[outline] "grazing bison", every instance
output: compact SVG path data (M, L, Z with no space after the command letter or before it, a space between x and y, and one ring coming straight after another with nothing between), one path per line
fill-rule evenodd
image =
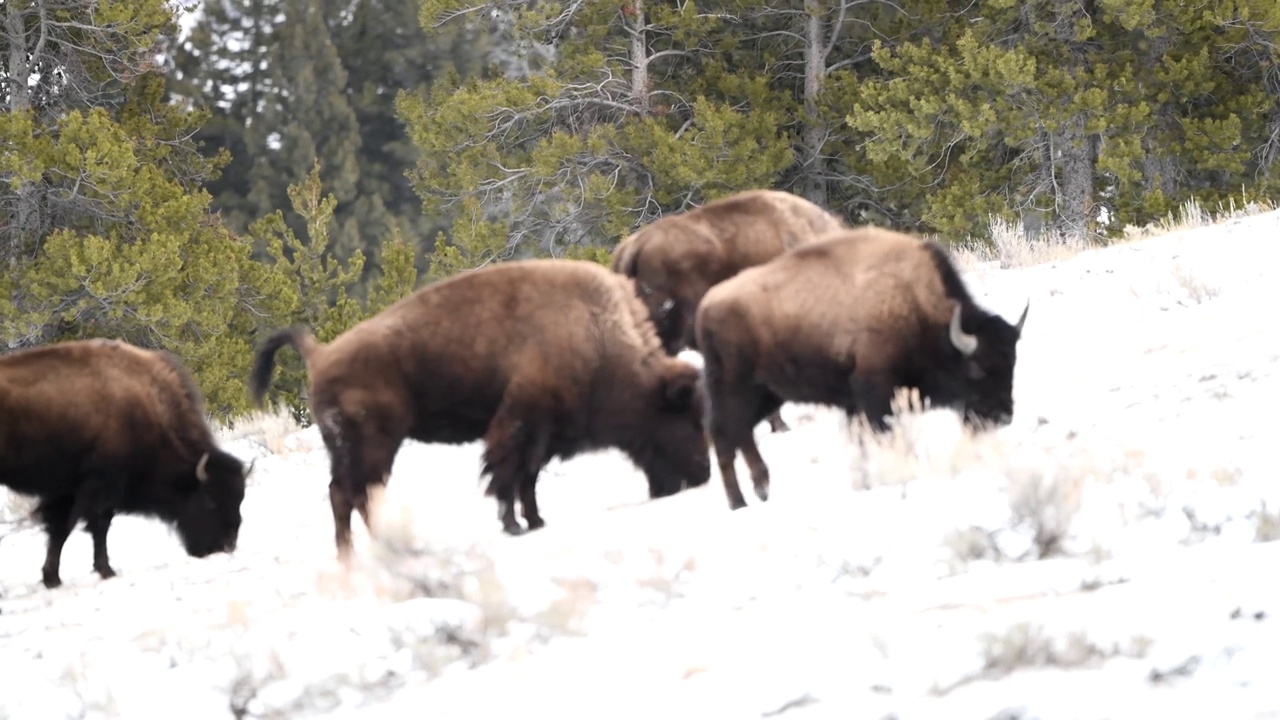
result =
M785 401L819 403L843 408L850 416L860 411L876 431L884 431L896 387L916 388L932 405L957 408L970 425L1009 422L1013 411L1012 387L1017 345L1029 305L1014 325L976 305L942 246L885 229L866 227L838 232L719 284L708 292L697 313L696 330L704 358L706 389L710 403L709 426L731 509L746 505L733 471L736 451L743 450L758 498L767 500L769 474L750 433L754 424Z
M349 557L351 512L355 508L368 526L367 488L386 482L399 446L407 437L422 442L461 443L484 439L484 473L491 475L485 494L496 498L504 531L515 536L525 531L516 521L514 504L517 493L529 530L544 526L536 505L535 481L542 467L551 460L611 446L623 450L646 473L651 498L708 482L711 460L703 423L703 397L698 369L664 353L630 280L588 261L523 259L465 272L420 289L324 346L305 328L287 328L268 337L257 352L249 389L260 406L278 349L291 344L304 358L309 380L309 403L331 458L330 496L339 556Z
M78 520L84 520L93 542L94 568L103 579L113 577L105 537L115 514L138 514L156 517L175 526L186 551L195 558L234 549L241 522L240 508L248 472L239 459L219 449L204 416L202 396L179 359L166 352L141 349L119 341L97 339L56 343L0 355L0 483L19 493L38 497L37 513L48 534L48 548L43 570L43 584L50 589L60 585L60 556L65 542Z
M845 228L841 220L814 203L787 192L756 189L715 200L689 211L666 216L627 237L614 249L611 269L634 279L667 352L674 355L684 347L699 350L693 324L696 310L708 289L747 268L764 263L790 249L810 242L824 233ZM776 410L768 418L775 433L788 429Z

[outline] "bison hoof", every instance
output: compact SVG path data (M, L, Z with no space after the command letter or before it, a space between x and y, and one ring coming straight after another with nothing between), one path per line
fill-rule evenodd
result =
M783 421L780 420L775 422L771 422L771 428L773 433L784 433L789 432L791 428Z
M104 566L100 567L95 567L95 571L99 574L102 579L109 579L115 577L116 575L115 571L109 566Z
M745 499L739 498L733 498L729 500L729 507L731 511L735 511L746 507Z
M504 524L503 528L503 532L511 536L519 536L523 535L527 532L525 528L515 523Z
M769 496L769 489L767 485L755 485L754 489L756 496L763 502L768 500Z
M44 573L43 578L43 583L46 588L53 589L62 585L62 582L57 574Z
M539 515L532 518L526 518L526 522L528 531L533 531L545 527L546 523Z

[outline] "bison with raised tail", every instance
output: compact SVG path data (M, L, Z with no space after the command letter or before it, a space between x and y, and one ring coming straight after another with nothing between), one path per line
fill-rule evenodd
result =
M976 305L942 246L878 227L839 231L724 282L708 291L697 313L696 331L705 362L706 389L710 403L710 430L731 509L746 505L735 475L734 460L739 448L748 463L757 497L767 500L770 474L755 444L751 428L785 401L825 404L842 408L851 416L860 412L875 430L884 431L896 387L916 388L933 406L959 409L968 425L1007 424L1013 413L1012 387L1017 345L1029 306L1014 325Z
M622 450L647 474L650 497L666 496L710 479L710 457L704 429L700 373L694 366L665 354L630 280L592 262L563 260L523 260L461 273L420 289L326 344L319 344L305 328L286 328L268 337L257 352L249 389L259 406L269 383L276 351L288 343L304 357L310 390L309 403L331 458L330 496L340 557L351 553L351 516L354 508L368 526L367 490L386 481L403 440L446 443L485 441L484 472L491 476L485 493L496 498L504 531L515 536L525 531L516 521L514 506L517 495L529 530L544 526L536 504L535 482L542 467L551 460L611 446Z
M674 355L684 348L699 350L694 328L695 312L705 293L713 286L750 267L764 263L790 249L810 242L822 234L844 228L841 219L806 199L783 191L757 189L736 193L685 212L667 215L625 238L613 251L611 269L634 279L667 352ZM774 432L788 429L776 411L768 416Z
M217 447L205 417L201 395L181 362L168 352L145 350L112 339L62 342L0 355L0 483L19 493L38 497L37 513L48 534L48 550L43 569L43 584L51 589L60 585L60 557L65 541L78 521L83 520L93 540L93 567L104 580L115 575L109 561L105 537L116 513L154 516L175 526L187 553L198 558L236 548L247 472L240 460Z

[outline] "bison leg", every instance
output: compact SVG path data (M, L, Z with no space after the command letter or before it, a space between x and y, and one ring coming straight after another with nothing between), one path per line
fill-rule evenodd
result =
M54 500L43 500L38 508L38 513L43 521L48 538L46 559L42 569L43 584L50 589L56 588L62 584L60 578L60 559L63 547L74 525L72 510L73 506L73 498L68 497Z
M790 428L781 417L780 410L776 410L767 417L770 425L771 431L775 433L789 432Z
M519 495L522 511L528 530L532 531L544 527L545 523L538 511L536 493L536 476L532 478L526 478L520 485Z
M731 511L747 506L739 486L734 465L737 449L735 445L722 436L718 435L714 439L714 443L721 476Z
M351 520L354 503L337 479L330 482L329 490L330 500L335 529L335 542L338 554L341 560L348 561L352 555Z
M372 533L373 529L369 524L368 487L385 483L404 435L387 428L389 423L379 423L377 417L370 415L361 423L351 423L332 413L323 420L322 431L331 459L331 480L329 491L335 530L335 542L339 558L345 562L349 560L352 552L351 517L353 510L359 512L368 530Z
M881 433L889 429L887 419L892 412L893 383L885 378L877 376L855 376L851 383L853 394L853 406L859 410L874 432Z
M95 571L104 579L113 578L116 574L110 566L106 541L109 528L113 518L113 513L109 511L103 511L88 518L86 522L87 529L91 535L93 543L94 562L93 566Z
M516 521L514 505L518 494L528 531L546 526L537 509L536 494L536 479L544 464L550 439L550 427L533 419L539 414L518 409L519 405L508 399L504 401L491 422L485 436L484 473L491 475L487 493L497 498L500 519L507 534L520 535L527 531Z
M725 492L731 511L747 506L737 479L735 464L737 451L741 448L745 449L749 445L754 451L754 442L752 432L756 419L748 405L737 400L720 395L712 399L710 425L711 435Z
M751 474L755 494L762 502L768 500L770 483L769 471L760 454L754 438L750 438L740 447Z

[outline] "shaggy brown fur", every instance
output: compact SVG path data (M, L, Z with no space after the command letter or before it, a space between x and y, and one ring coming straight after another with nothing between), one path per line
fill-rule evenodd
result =
M741 448L750 469L758 498L768 498L768 471L749 432L757 421L786 401L835 405L851 415L861 411L875 430L885 430L894 391L899 387L916 388L932 405L958 408L969 424L1008 423L1013 413L1012 387L1017 345L1027 310L1014 326L976 305L942 246L885 229L868 227L838 232L717 285L708 292L697 313L697 333L704 357L712 436L730 505L734 510L745 505L733 468L735 453Z
M100 339L49 344L0 356L0 475L0 484L40 499L37 511L50 538L42 579L47 588L60 585L60 553L77 521L84 520L93 540L95 570L105 579L113 576L105 540L113 515L120 513L155 516L175 526L188 553L197 557L234 549L241 521L240 509L248 471L237 458L217 448L204 414L203 399L182 363L168 352L144 350L122 342Z
M746 191L713 201L689 211L665 216L626 238L615 248L611 268L634 279L668 353L674 355L684 347L698 350L694 326L695 311L708 289L747 268L767 262L787 250L811 242L819 236L845 227L839 218L807 200L787 192L760 189ZM768 417L774 432L788 429L776 411Z
M515 518L514 503L517 492L529 530L544 526L536 506L535 481L542 467L550 460L610 446L622 449L647 474L651 498L707 482L711 460L702 421L703 399L698 369L665 354L629 280L589 261L529 260L503 263L463 273L425 287L322 346L302 327L278 331L258 350L250 390L259 405L269 382L276 350L289 343L305 358L310 386L310 405L331 457L331 498L338 551L344 557L351 551L350 517L355 508L367 523L367 488L385 482L398 448L407 437L423 442L462 443L482 438L486 444L484 473L491 475L486 494L496 497L505 532L524 533Z

